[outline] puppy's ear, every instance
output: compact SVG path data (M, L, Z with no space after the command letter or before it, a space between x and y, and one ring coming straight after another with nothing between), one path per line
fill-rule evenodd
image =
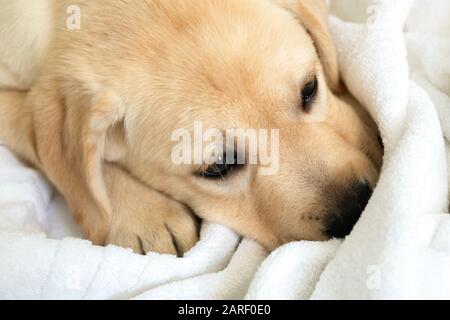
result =
M326 75L328 86L334 93L338 93L342 90L338 65L337 54L328 29L328 9L324 0L273 0L279 5L292 13L306 29L312 38L321 61Z
M126 152L127 147L125 130L123 126L125 111L120 99L108 91L104 90L98 85L82 86L78 83L74 84L70 82L65 83L57 79L53 79L51 73L49 78L43 77L30 92L26 99L26 108L19 108L23 110L33 110L32 114L28 115L21 110L22 114L17 114L22 118L28 117L30 125L26 125L25 120L15 123L20 124L19 130L23 128L30 128L30 138L29 144L35 155L32 159L35 166L43 171L48 179L53 183L66 200L77 221L81 226L85 236L94 243L99 245L104 244L109 231L112 213L112 207L103 176L104 162L109 161L119 161ZM20 140L15 143L24 144Z
M124 123L124 110L120 101L113 93L105 92L92 102L92 106L87 114L82 131L82 156L83 154L82 166L87 185L96 202L101 208L106 220L108 220L112 209L103 175L103 165L105 161L112 162L118 161L125 155L126 149L126 135Z

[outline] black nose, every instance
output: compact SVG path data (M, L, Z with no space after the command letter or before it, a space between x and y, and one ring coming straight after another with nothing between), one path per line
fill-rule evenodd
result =
M332 212L326 225L325 234L331 238L343 238L350 234L355 224L356 224L365 208L371 196L373 191L370 185L358 183L352 186L339 202L337 208Z

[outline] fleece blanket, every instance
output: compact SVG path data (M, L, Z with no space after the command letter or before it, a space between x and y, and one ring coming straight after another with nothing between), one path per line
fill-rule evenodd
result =
M450 217L448 213L448 167L450 152L450 2L446 0L330 0L332 14L330 25L337 48L344 81L351 92L370 112L380 127L386 148L384 164L379 183L364 213L351 234L343 241L290 243L269 254L255 242L240 238L226 227L205 223L202 227L200 242L183 258L151 253L146 256L134 255L130 250L114 247L97 247L83 239L64 202L38 173L18 162L5 146L0 146L0 298L60 299L399 299L450 299Z

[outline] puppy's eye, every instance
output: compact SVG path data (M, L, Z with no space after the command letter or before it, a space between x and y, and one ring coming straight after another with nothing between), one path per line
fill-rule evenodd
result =
M316 97L318 90L318 82L317 78L314 78L314 80L306 84L303 89L301 94L302 104L302 108L305 112L309 112L311 110L311 106L315 97Z
M237 169L238 169L244 166L237 164L236 155L234 160L232 164L227 163L226 154L225 156L220 157L217 162L209 166L204 170L198 173L197 175L203 178L208 179L224 179L226 178Z

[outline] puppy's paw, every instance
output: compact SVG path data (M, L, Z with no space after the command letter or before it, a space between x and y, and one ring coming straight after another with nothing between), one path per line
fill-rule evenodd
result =
M133 249L136 253L145 254L149 252L156 252L166 254L172 254L181 256L192 248L198 240L198 223L188 210L178 203L168 199L164 199L163 202L155 201L156 196L152 201L152 205L146 208L134 209L134 212L120 213L115 212L106 243Z
M198 219L183 205L143 185L129 176L124 176L124 172L116 172L113 179L107 182L113 209L109 233L105 243L133 249L137 253L144 254L151 252L181 256L192 248L198 240L199 228Z

